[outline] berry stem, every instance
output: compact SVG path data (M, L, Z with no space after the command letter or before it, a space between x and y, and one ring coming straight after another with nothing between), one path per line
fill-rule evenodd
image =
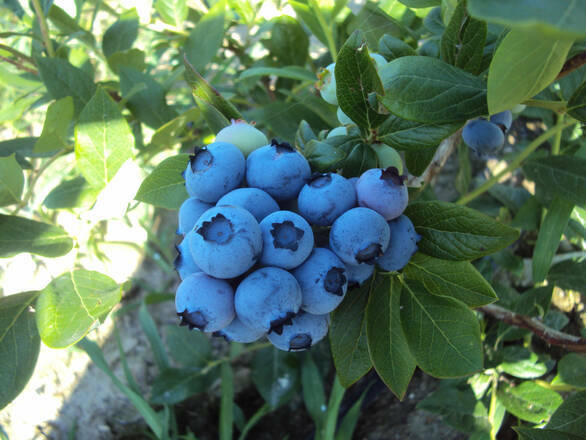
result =
M456 203L460 205L465 205L484 193L494 185L499 182L502 178L510 173L520 166L523 161L541 145L550 138L558 133L560 133L566 128L574 124L575 121L565 123L559 119L557 125L539 136L528 145L505 169L491 177L491 178L475 189L459 199Z

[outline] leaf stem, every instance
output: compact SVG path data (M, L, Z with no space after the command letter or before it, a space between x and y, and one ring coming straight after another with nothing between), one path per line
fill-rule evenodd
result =
M557 133L574 124L574 122L569 122L563 123L559 121L557 125L539 136L528 145L505 169L491 177L491 178L475 189L459 199L456 203L460 205L465 205L484 193L499 181L503 177L514 170L532 153L542 144Z
M559 155L560 151L561 144L562 130L559 130L555 135L552 145L551 151L551 155ZM557 121L556 125L561 125L563 124L564 116L565 115L561 114L557 116Z
M495 430L494 421L496 412L497 398L497 391L498 385L499 373L495 370L492 375L491 382L492 382L491 389L491 394L489 411L488 418L489 422L491 426L490 437L491 440L496 440L496 436L499 430Z
M321 10L318 3L314 0L310 0L310 3L315 13L320 26L324 32L327 42L328 49L332 57L333 62L336 62L337 54L336 45L334 39L332 30L332 26L328 26L325 20Z
M40 4L39 0L32 0L33 5L36 14L38 18L41 32L43 39L44 44L47 50L49 57L54 57L55 53L49 33L47 21L42 8Z

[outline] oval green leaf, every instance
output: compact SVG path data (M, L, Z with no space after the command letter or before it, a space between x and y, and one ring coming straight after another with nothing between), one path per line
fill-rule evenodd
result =
M0 157L0 206L5 206L18 203L20 200L24 186L24 176L23 171L16 159L14 154L6 157Z
M378 129L378 140L399 150L420 150L435 147L439 145L441 141L448 137L462 127L463 122L447 123L426 123L406 120L391 114Z
M189 158L189 154L180 154L168 158L162 161L142 183L135 197L136 200L153 205L170 209L178 209L188 196L185 186L185 181L181 174L186 169Z
M53 280L41 293L36 304L36 322L43 342L51 348L62 348L72 345L84 337L92 327L98 323L121 299L121 287L112 279L98 272L85 270L75 270L64 274Z
M22 252L28 252L48 257L55 257L67 254L73 248L73 241L63 229L52 225L31 220L21 217L4 215L0 214L0 258L5 257L10 257Z
M539 385L534 382L526 381L515 387L507 386L498 390L497 395L499 399L510 413L523 420L533 423L539 423L549 418L562 403L563 399L557 392Z

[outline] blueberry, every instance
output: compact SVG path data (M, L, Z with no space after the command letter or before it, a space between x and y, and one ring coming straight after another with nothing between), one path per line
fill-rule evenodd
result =
M236 206L223 206L210 208L201 216L195 225L193 234L188 234L190 247L195 263L206 273L217 278L234 278L244 273L255 264L262 251L262 235L260 227L254 216L244 209Z
M482 119L477 119L469 122L465 125L462 133L462 137L464 141L476 154L481 156L488 155L495 152L504 145L505 139L502 129L497 125L489 121Z
M214 278L200 272L189 276L182 281L177 290L175 300L176 311L181 318L181 325L188 325L190 329L196 328L206 332L214 332L228 326L235 316L234 301L234 291L226 281Z
M249 155L246 161L247 182L249 186L259 188L270 194L275 200L280 201L288 200L297 196L306 179L310 177L311 173L310 167L305 157L287 143L279 143L274 139L270 144L256 150Z
M277 348L284 351L300 351L308 349L325 337L328 331L328 325L329 323L327 315L317 315L301 312L292 319L292 325L283 328L283 332L280 334L270 333L268 336L269 341Z
M375 143L370 146L375 151L377 158L378 164L378 168L385 169L392 166L397 167L399 174L403 174L403 164L402 159L399 153L392 147L382 143Z
M325 68L320 75L320 83L321 81L320 91L321 97L327 102L334 105L338 105L338 102L336 92L335 65L335 63L332 63Z
M268 144L268 140L264 133L242 120L233 120L231 124L220 130L216 136L215 142L227 142L237 146L246 158L251 152L260 147Z
M197 265L193 259L189 245L189 240L188 235L196 232L190 231L187 235L183 237L180 243L176 245L176 249L178 253L174 261L174 266L181 279L184 280L188 276L194 273L201 272L201 269Z
M404 183L405 177L401 176L397 168L392 166L385 169L371 169L364 172L360 177L356 185L356 192L359 205L372 209L382 215L386 220L390 220L401 215L407 206L408 200L408 190Z
M298 197L298 209L301 215L312 225L327 226L331 225L336 218L356 205L356 192L354 186L351 181L338 174L332 173L315 173L308 181L301 190Z
M387 249L390 237L390 231L387 223L381 215L374 211L368 208L358 207L349 210L343 214L334 222L330 231L330 246L333 251L344 263L349 264L357 265L361 263L374 264L376 258L383 254Z
M373 275L374 271L374 265L366 264L367 263L362 263L358 265L345 264L346 272L348 279L348 288L359 286L361 285Z
M229 342L250 343L259 339L265 334L265 330L252 329L244 325L240 319L237 316L228 326L218 331L214 332L214 336L221 336Z
M339 122L343 125L357 125L340 109L342 108L338 107L337 112L337 117Z
M404 215L388 222L391 233L389 245L387 249L383 255L377 259L376 263L382 269L386 271L397 271L403 268L409 261L418 248L417 243L421 238L416 232L412 223L408 217Z
M299 310L302 300L301 288L293 275L282 269L274 267L264 267L253 272L241 282L236 290L235 299L235 306L236 314L243 324L254 331L271 332L281 333L286 326L291 324L291 319Z
M347 136L348 132L347 128L344 126L340 126L330 130L326 138L330 139L328 138L339 136Z
M507 110L490 116L489 120L500 127L502 131L506 133L510 129L512 122L512 112L509 110Z
M238 188L228 193L218 200L216 206L229 205L242 207L251 213L256 219L259 222L270 213L277 211L280 209L276 201L267 193L257 188Z
M224 142L214 142L206 147L196 148L190 159L184 174L186 182L186 188L189 195L207 203L214 203L225 194L240 185L244 178L245 168L245 160L243 155L235 145Z
M263 247L261 259L262 264L270 266L275 266L287 269L291 269L296 267L303 263L311 252L314 245L314 240L313 233L310 226L304 218L294 212L288 211L277 211L267 216L261 221L260 226L262 233Z
M201 201L194 197L190 197L183 202L179 210L178 217L178 225L177 234L183 235L188 233L193 227L201 215L208 209L212 207L212 205Z
M304 263L292 272L301 287L302 293L302 310L312 314L323 314L328 313L335 309L342 301L347 290L347 276L344 264L333 252L325 248L315 248L311 254Z

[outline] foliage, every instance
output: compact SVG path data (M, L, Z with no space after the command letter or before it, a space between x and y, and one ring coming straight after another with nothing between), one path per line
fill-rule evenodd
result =
M72 12L50 2L32 0L29 5L12 1L1 3L4 45L0 43L1 121L10 124L10 138L0 141L0 257L8 263L21 253L33 254L37 266L62 256L60 272L45 286L0 298L0 409L22 392L35 367L41 342L56 349L77 344L135 406L156 438L175 438L186 433L177 424L173 405L206 390L213 379L221 378L220 439L232 438L234 425L243 439L262 416L287 402L301 389L307 410L315 422L316 439L351 439L364 394L337 424L343 392L373 368L396 397L403 399L416 367L433 377L446 378L418 407L443 415L446 423L477 438L495 438L509 413L520 421L515 430L524 438L576 438L582 434L578 419L584 408L584 364L584 354L554 352L539 339L584 352L584 339L571 334L584 327L550 307L554 288L584 292L586 143L584 139L586 2L480 0L372 2L351 10L344 1L288 0L295 16L262 17L261 5L282 3L220 0L211 3L157 0L125 11L116 2L80 1ZM145 253L166 273L171 272L173 237L160 235L155 226L168 210L176 210L187 195L181 177L191 147L209 142L217 131L239 117L252 121L267 134L297 146L316 171L339 171L353 177L378 164L372 145L381 141L402 152L410 175L410 204L406 212L422 238L418 253L400 273L378 272L369 283L351 290L332 316L329 345L336 372L327 403L325 389L329 353L318 363L319 348L302 355L278 352L262 344L245 347L233 343L227 356L213 358L208 337L177 327L165 327L163 339L144 303L139 303L138 320L151 346L159 372L147 395L139 389L126 364L126 384L113 374L97 344L84 336L105 319L132 285L131 275L122 280L105 270L107 232L117 220L142 227L147 241L124 243ZM498 158L502 166L483 180L472 180L469 149L457 148L461 172L456 185L462 198L454 202L439 201L433 191L434 169L460 144L460 129L467 121L522 105L527 106L519 119L539 121L540 135L519 141ZM247 421L235 401L232 361L253 350L252 380L266 403ZM346 136L326 137L326 131L338 125L335 108L316 96L322 68L334 61L339 107L354 123ZM370 53L379 52L389 62L378 71ZM522 316L525 329L510 326L512 311ZM502 186L523 171L525 186ZM533 271L528 283L520 283L525 262Z

